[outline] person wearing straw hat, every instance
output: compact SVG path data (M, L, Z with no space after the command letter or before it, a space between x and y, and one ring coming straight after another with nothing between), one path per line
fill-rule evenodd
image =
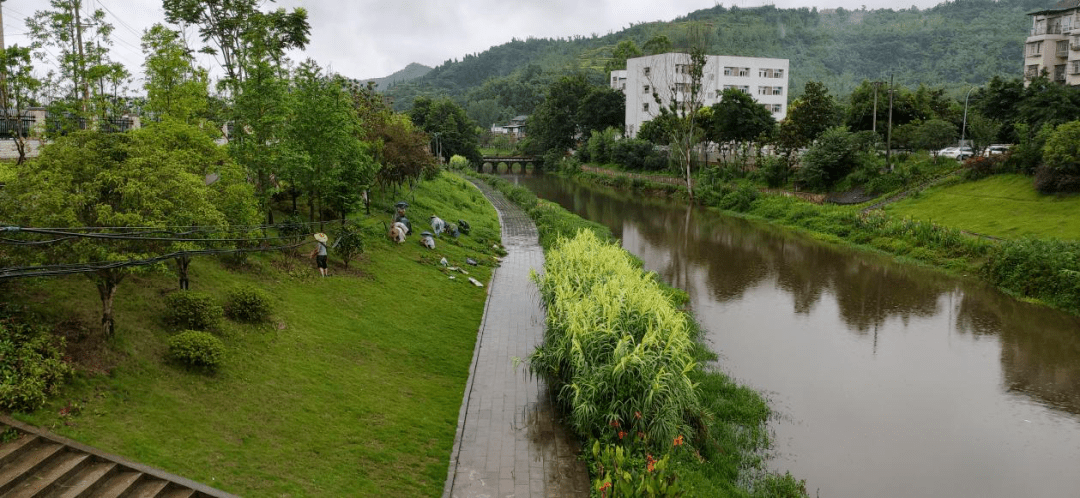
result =
M327 248L326 244L328 241L328 236L324 233L319 232L313 235L318 244L316 251L316 262L321 275L323 277L327 276Z

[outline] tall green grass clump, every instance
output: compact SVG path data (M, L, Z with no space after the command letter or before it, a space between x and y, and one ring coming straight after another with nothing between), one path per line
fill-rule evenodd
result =
M695 386L688 375L696 366L692 353L693 344L687 317L677 309L652 275L641 271L625 251L614 245L602 242L592 231L580 230L573 239L562 238L547 252L543 275L534 275L547 315L544 343L529 357L531 369L554 383L559 401L569 410L571 427L584 437L601 438L622 427L637 426L657 448L667 447L679 435L690 435L693 431L688 422L701 409Z
M981 269L985 278L995 285L1009 292L1022 297L1035 298L1063 310L1080 315L1080 243L1073 241L1063 241L1055 239L1022 239L1015 241L1005 241L993 247L987 261Z

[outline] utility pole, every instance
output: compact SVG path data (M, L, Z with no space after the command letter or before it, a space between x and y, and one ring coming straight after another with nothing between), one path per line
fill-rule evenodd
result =
M892 171L891 154L891 138L892 118L894 91L893 87L894 83L894 76L890 74L889 101L888 126L887 133L887 153L886 151L887 165L890 171Z
M872 130L876 135L876 118L878 99L878 92L880 85L881 81L874 81L874 98L873 115Z

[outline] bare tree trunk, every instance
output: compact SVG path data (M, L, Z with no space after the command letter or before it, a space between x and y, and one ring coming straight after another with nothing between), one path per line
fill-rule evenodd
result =
M190 256L183 255L176 258L178 268L179 280L179 286L181 290L189 290L188 268L190 263Z
M118 270L103 270L96 273L94 280L102 302L102 320L101 318L102 330L106 337L112 337L115 332L115 323L113 315L113 305L115 294L119 284L123 277Z

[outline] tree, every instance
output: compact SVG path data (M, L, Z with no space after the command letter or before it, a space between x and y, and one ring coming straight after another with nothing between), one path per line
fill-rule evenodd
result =
M163 229L179 226L227 226L228 220L214 204L213 197L202 176L192 172L190 162L198 156L179 149L171 150L161 147L154 127L148 127L134 132L105 134L93 131L76 132L61 138L43 150L38 159L21 167L16 177L0 194L0 207L5 213L5 218L24 226L39 227L146 227ZM30 257L46 262L79 265L91 263L142 260L177 248L174 242L159 240L102 240L79 238L69 242L52 244L36 250ZM113 303L119 284L134 271L133 267L112 267L87 273L97 288L102 304L102 332L107 335L114 333Z
M432 135L434 144L437 149L432 153L441 154L441 161L446 164L453 155L462 155L475 164L480 164L483 160L478 148L479 140L476 123L470 119L462 108L448 99L432 99L428 97L418 97L409 112L407 113L417 127Z
M625 97L622 92L605 86L592 87L579 103L575 118L582 134L588 134L593 131L602 131L608 128L615 128L623 131L625 119Z
M704 134L699 117L699 112L703 106L702 82L707 58L702 48L692 48L689 54L671 54L674 72L657 71L644 75L652 88L654 100L660 111L660 116L670 115L667 131L674 159L684 172L689 196L693 200L692 175L693 153ZM657 81L665 77L668 81Z
M1075 192L1080 191L1080 121L1073 121L1057 126L1047 139L1043 149L1043 165L1037 170L1035 183L1038 190L1043 193L1064 192Z
M731 88L723 90L720 101L712 106L711 118L705 123L707 138L717 143L748 143L768 138L774 133L776 122L771 112L762 105L753 100L751 96L741 90Z
M324 201L341 215L342 220L360 204L361 193L374 183L377 168L365 144L360 140L361 126L357 112L341 78L328 78L313 60L309 59L299 66L294 77L294 87L285 134L295 153L285 176L307 195L310 221L314 221Z
M544 100L529 118L526 125L529 132L529 145L526 149L534 156L541 156L551 151L562 154L574 147L578 134L582 131L577 120L580 102L590 92L591 88L584 75L579 74L574 76L565 76L550 85L545 93Z
M88 18L82 18L83 0L49 0L50 9L38 11L26 20L31 36L35 41L31 46L39 58L46 59L52 54L57 58L56 63L59 68L55 83L59 90L66 94L63 99L55 100L51 105L50 116L63 132L84 127L90 117L103 117L106 112L103 83L107 76L122 80L123 68L109 61L107 55L113 26L105 21L105 12L101 9L94 10Z
M195 67L194 58L177 31L171 30L160 24L155 24L142 36L142 48L146 58L144 63L145 79L144 88L147 92L147 100L146 111L162 117L191 123L196 116L205 113L208 106L208 74L205 69Z
M805 84L803 96L789 106L787 117L780 125L779 138L782 147L790 151L805 147L811 143L826 130L836 125L839 121L838 108L835 101L822 82L810 81Z
M656 55L670 52L672 48L672 44L669 38L665 35L661 34L662 35L657 35L644 44L643 48L647 55Z
M285 139L285 127L291 107L288 83L268 60L257 60L248 70L248 77L240 84L233 111L233 130L230 135L228 144L229 150L234 159L247 170L254 184L258 203L269 224L274 223L270 202L278 187L273 177L286 171L297 158L293 143Z
M608 75L611 71L618 70L626 70L626 60L633 58L640 57L644 54L632 39L626 39L620 41L612 50L612 57L605 64L604 73Z
M305 8L295 8L290 12L282 8L266 13L257 10L261 0L163 0L163 5L168 23L198 25L202 42L213 44L202 48L202 52L221 57L221 64L226 73L224 82L227 88L236 92L247 77L249 69L254 61L268 58L279 64L285 52L290 49L303 49L309 41L310 28Z
M958 131L955 125L947 121L940 119L932 119L924 121L912 123L914 126L908 138L910 147L920 150L926 150L931 151L936 154L937 150L956 143L958 136Z
M0 48L0 69L3 75L0 79L0 106L7 110L5 119L14 120L13 137L19 156L17 160L17 164L25 163L27 146L26 137L28 130L24 130L22 116L24 111L29 105L32 97L41 86L41 81L33 76L31 61L31 52L29 48L14 45L7 48Z
M829 129L821 133L817 140L808 150L802 160L802 164L796 173L796 179L805 189L819 191L828 189L849 173L855 170L861 159L860 155L865 153L860 148L855 136L845 127L838 126Z

